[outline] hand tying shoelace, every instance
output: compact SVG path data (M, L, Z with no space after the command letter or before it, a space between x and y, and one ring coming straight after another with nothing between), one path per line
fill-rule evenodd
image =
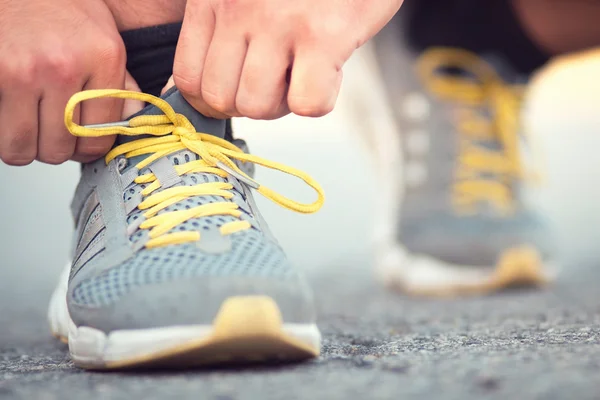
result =
M306 173L284 165L245 153L230 142L209 134L199 133L185 116L176 113L166 101L148 94L119 90L90 90L75 94L69 101L65 110L65 125L75 137L95 137L115 135L134 136L156 136L136 140L116 146L104 157L107 164L119 156L128 158L149 154L149 156L137 164L136 168L141 171L155 161L182 150L190 150L201 158L174 167L179 176L197 172L214 174L224 178L231 175L272 201L290 210L302 213L313 213L319 210L324 202L324 194L320 185ZM150 229L147 248L200 240L200 233L195 231L167 233L172 229L190 219L214 215L228 215L238 218L242 215L237 204L229 200L234 196L230 191L234 185L224 182L199 183L193 186L174 186L155 193L161 186L153 172L135 177L135 183L148 185L141 193L144 199L137 207L144 212L145 221L141 223L140 229ZM124 122L84 126L74 123L73 117L76 106L83 101L108 97L139 100L154 105L162 111L165 115L141 115ZM300 178L317 192L318 198L313 203L305 204L294 201L258 183L241 170L232 159L264 166ZM202 205L185 210L158 213L173 204L192 196L211 195L223 197L224 201ZM226 235L252 228L250 222L241 219L223 225L220 229L221 234Z

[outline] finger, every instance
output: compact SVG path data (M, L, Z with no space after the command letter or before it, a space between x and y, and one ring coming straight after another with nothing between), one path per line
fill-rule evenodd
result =
M209 114L210 108L202 101L201 88L203 71L208 50L213 36L215 25L215 15L208 1L188 1L180 35L177 46L173 68L173 79L175 84L185 98L192 106L205 115L216 116Z
M175 84L173 76L171 76L166 84L161 91L161 96L165 94L168 90L172 88Z
M111 122L120 120L123 113L123 101L119 99L109 98L103 99L95 99L87 101L81 104L81 124L85 125ZM110 149L115 139L114 135L109 137L83 138L78 138L74 156L73 159L80 162L89 162L98 159L107 153ZM104 68L91 77L84 87L84 90L115 88L120 89L124 88L125 78L126 73L123 65L123 69L110 69Z
M37 152L38 122L38 117L39 95L31 91L24 91L16 89L9 89L0 93L0 159L7 164L18 166L30 164L36 158Z
M38 146L37 160L50 164L60 164L70 159L74 154L77 141L77 138L71 135L64 125L64 109L71 95L80 89L81 85L77 87L69 88L50 87L44 94L40 102L39 111L39 123ZM79 107L75 110L74 117L75 122L79 122Z
M126 99L123 105L123 109L121 119L124 120L128 118L132 115L138 112L144 108L144 102L139 100ZM142 92L139 86L135 80L128 71L126 72L125 81L125 85L124 83L125 90L137 92Z
M201 91L202 99L211 109L223 114L230 116L240 116L236 109L236 97L242 71L248 47L248 44L243 36L233 32L231 28L226 26L217 24L214 36L209 48L207 55L203 73Z
M341 66L336 66L327 55L303 50L296 52L292 69L291 78L287 101L291 112L302 116L319 117L327 114L332 111L335 105L341 84L342 74Z
M282 45L269 38L257 38L250 42L244 63L236 98L236 110L243 116L256 119L275 119L286 115L289 111L286 98L288 83L286 79L287 72L291 62L291 52L282 51Z

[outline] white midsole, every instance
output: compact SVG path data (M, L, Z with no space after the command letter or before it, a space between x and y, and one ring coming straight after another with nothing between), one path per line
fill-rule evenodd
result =
M91 366L96 365L100 367L110 362L121 361L167 350L188 342L197 341L210 336L213 331L212 325L196 325L163 327L159 328L114 331L107 334L97 329L84 326L76 326L69 314L66 303L70 265L67 265L61 274L60 280L51 297L48 313L48 319L53 335L68 339L70 354L74 361ZM295 324L285 323L282 328L284 333L308 345L314 349L320 349L321 333L315 324Z
M495 265L478 266L472 265L464 265L448 263L438 259L424 255L410 253L405 247L398 243L380 246L377 252L378 256L375 262L376 275L383 284L387 286L399 285L413 291L420 291L441 290L458 286L464 287L485 285L493 277L495 270ZM551 281L555 279L559 270L558 266L550 262L545 262L543 266L544 278Z

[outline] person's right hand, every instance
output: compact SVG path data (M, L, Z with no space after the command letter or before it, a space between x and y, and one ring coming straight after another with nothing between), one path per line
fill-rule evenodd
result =
M124 46L111 13L102 0L0 0L0 159L9 165L26 165L36 159L45 163L58 164L71 159L82 162L87 162L99 158L110 149L115 138L76 138L70 135L64 125L64 107L72 94L87 89L124 88L126 73L125 67L126 57ZM77 122L83 124L101 123L121 119L122 102L112 99L88 101L79 108Z

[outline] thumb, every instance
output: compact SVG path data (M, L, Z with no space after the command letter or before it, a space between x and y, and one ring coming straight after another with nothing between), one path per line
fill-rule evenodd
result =
M127 99L123 103L122 119L126 119L130 116L136 113L144 108L144 102L139 100ZM126 75L124 89L129 91L142 92L139 86L135 80L127 70Z
M161 92L161 96L162 95L175 85L173 75L172 77L172 74L167 83L163 88Z

